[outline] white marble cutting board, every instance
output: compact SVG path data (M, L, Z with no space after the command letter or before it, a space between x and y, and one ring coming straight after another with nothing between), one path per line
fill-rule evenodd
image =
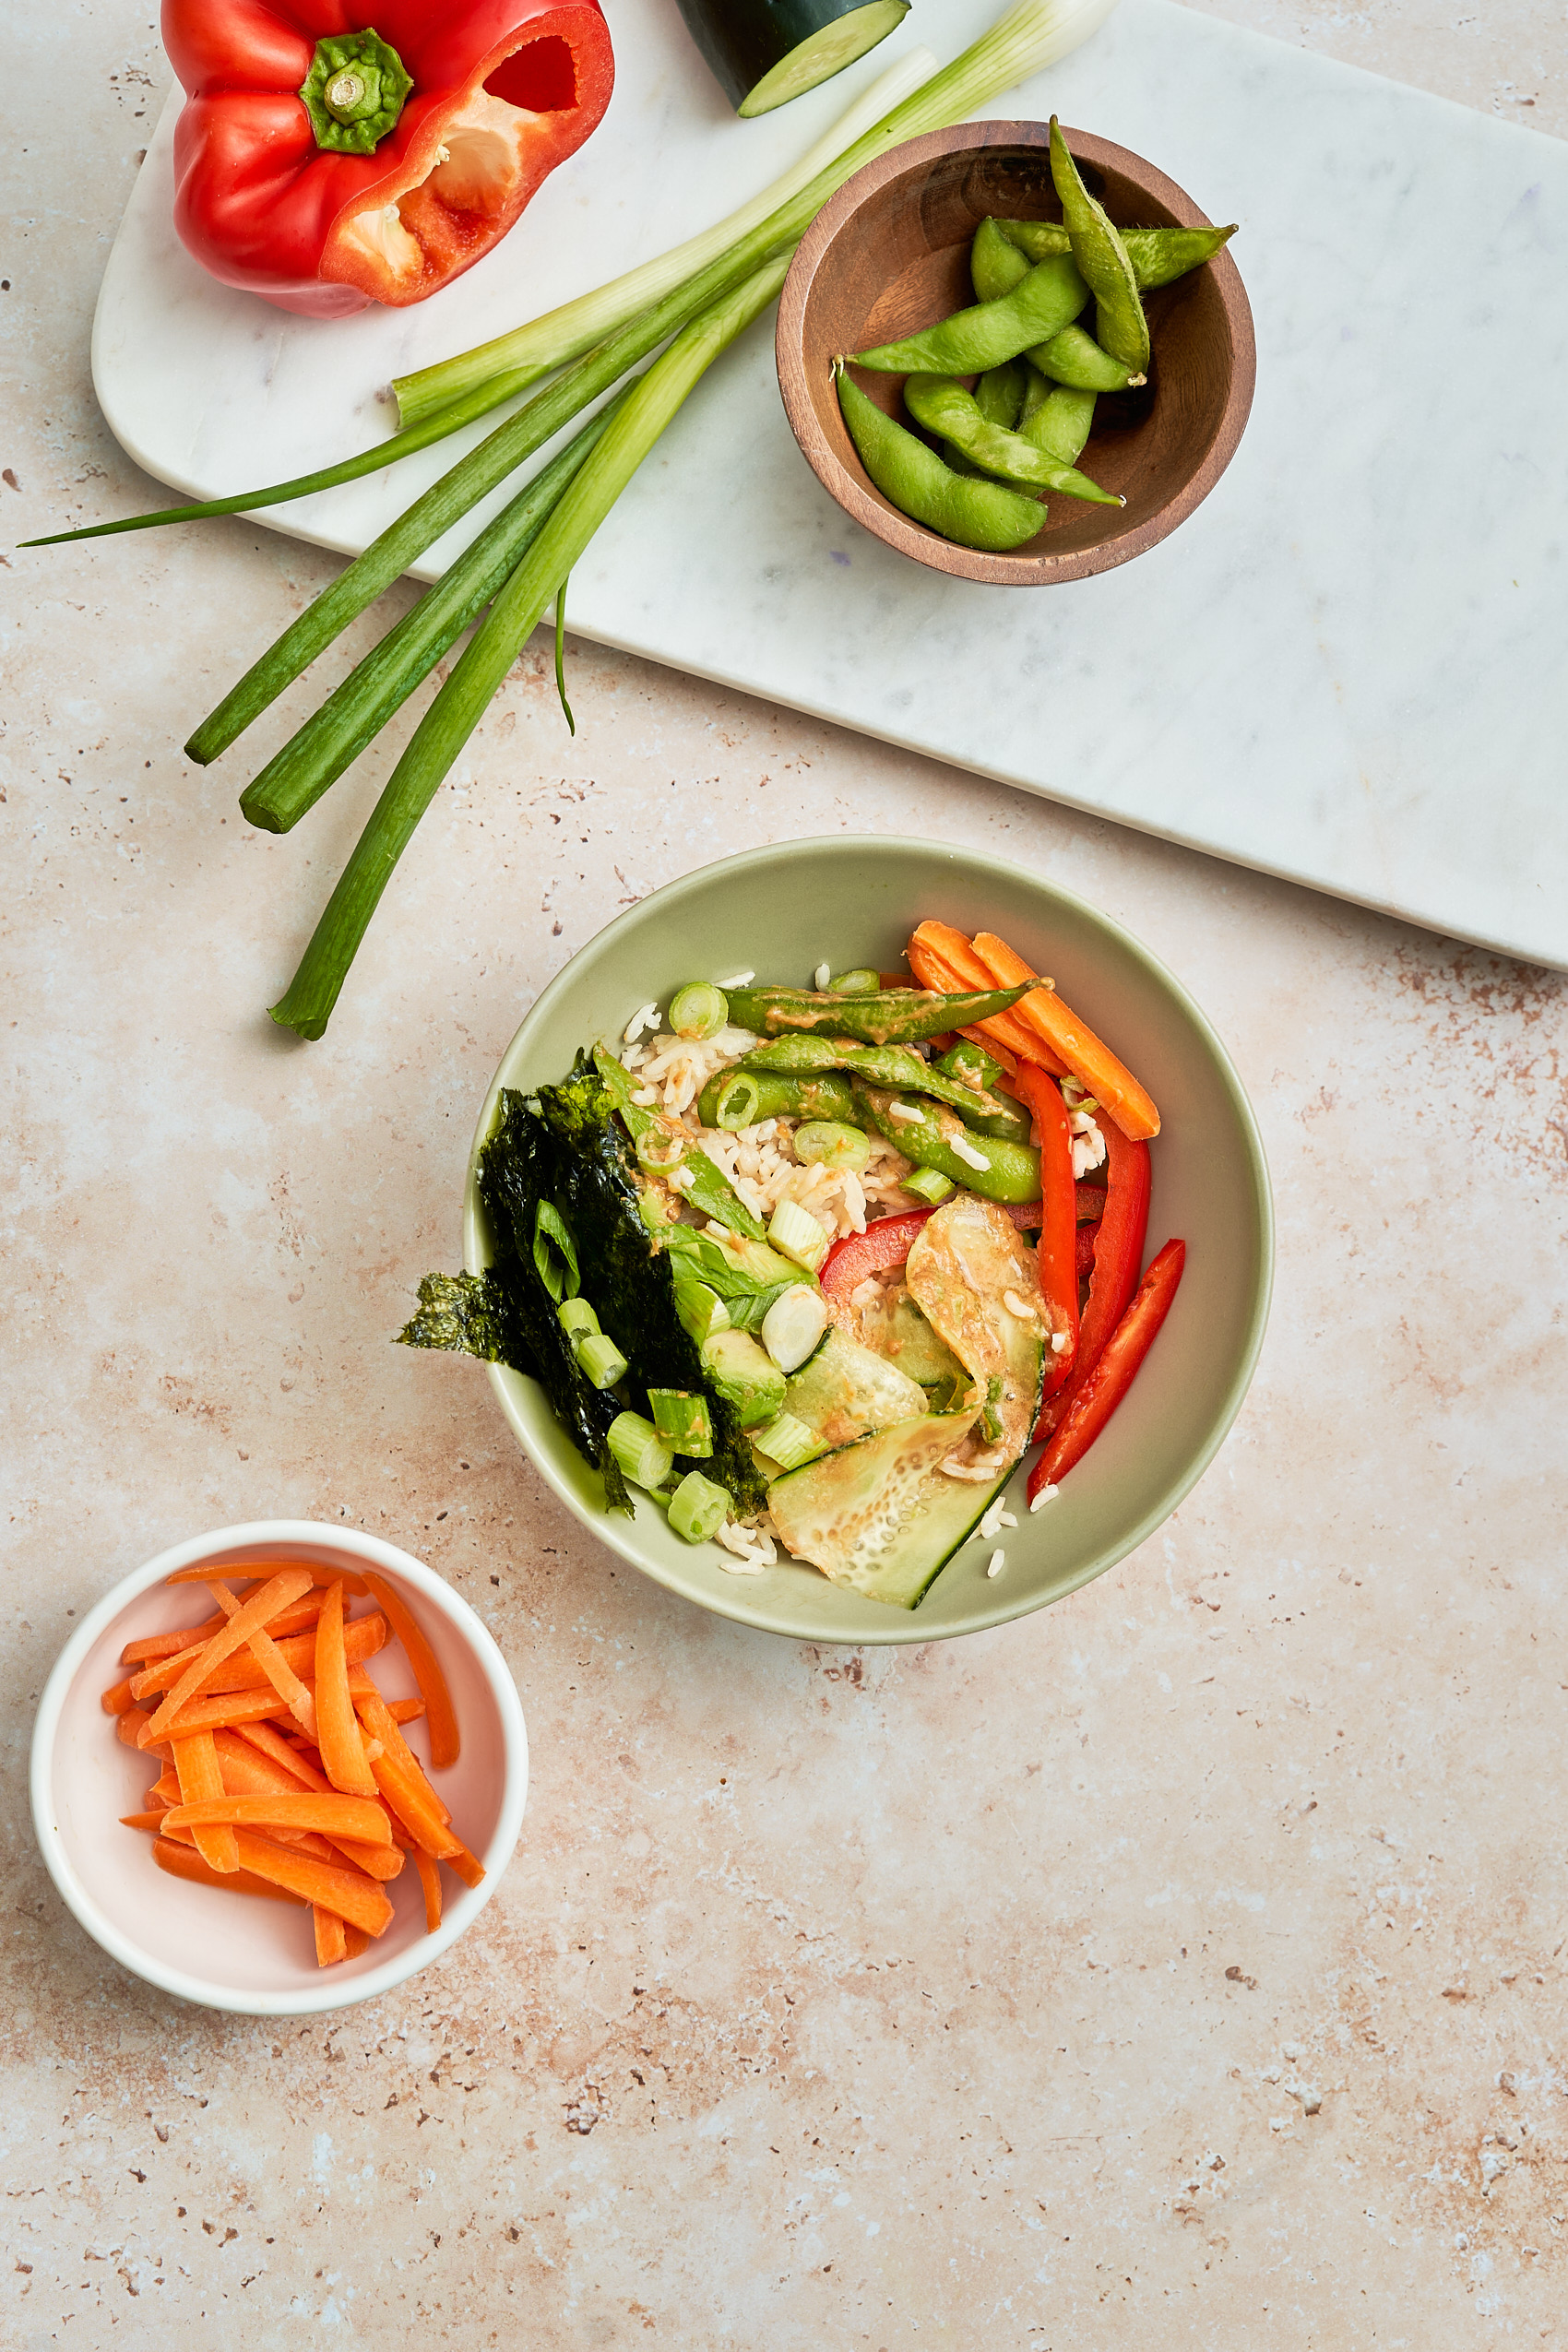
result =
M790 439L773 378L771 324L761 325L711 373L609 519L572 577L573 630L1134 826L1548 965L1568 966L1568 146L1156 0L1126 0L1090 43L991 113L1063 118L1150 157L1217 220L1230 219L1258 331L1258 394L1238 458L1205 506L1151 554L1096 580L1038 589L996 589L929 574L859 530L822 492ZM106 272L92 345L97 393L120 442L153 475L197 496L220 495L330 462L392 426L379 386L602 280L731 208L804 148L902 42L949 56L996 13L996 0L919 0L901 33L838 82L755 124L737 123L696 63L671 0L609 0L619 79L606 124L544 189L502 248L433 303L327 324L300 320L215 284L184 254L170 227L172 103L137 182ZM256 519L333 548L359 550L465 443ZM448 562L467 531L432 550L429 577Z

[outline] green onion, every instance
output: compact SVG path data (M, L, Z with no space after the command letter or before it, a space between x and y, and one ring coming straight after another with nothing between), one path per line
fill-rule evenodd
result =
M677 1317L686 1333L699 1348L712 1336L732 1326L726 1301L708 1287L694 1280L678 1280L674 1287L674 1302Z
M827 1326L828 1313L826 1301L817 1286L796 1282L786 1289L765 1314L759 1330L763 1345L778 1368L787 1375L792 1373L814 1353Z
M600 1328L596 1313L589 1303L579 1296L575 1296L563 1301L557 1308L557 1319L569 1338L573 1340L597 1333Z
M565 690L564 669L564 624L567 581L564 579L556 594L554 623L554 674L559 702L571 736L575 739L575 719Z
M802 1123L796 1130L793 1141L797 1159L803 1165L821 1165L836 1170L863 1171L870 1159L870 1142L864 1132L853 1125L835 1121L814 1121Z
M707 1457L713 1454L712 1420L707 1397L694 1392L650 1387L647 1393L655 1426L662 1441L675 1453L690 1457Z
M1016 5L954 61L894 107L782 202L705 263L687 288L738 263L751 268L786 245L792 249L820 208L862 165L910 138L962 122L1015 85L1075 48L1109 14L1116 0L1016 0ZM634 315L647 295L624 279L520 329L394 384L405 422L457 397L472 397L490 380L502 399L582 346L573 339L574 314L584 330L602 334L610 321Z
M934 1168L920 1168L901 1181L901 1189L921 1201L934 1206L948 1197L956 1189L952 1180Z
M726 1079L721 1087L715 1102L715 1124L726 1132L739 1132L755 1123L761 1088L754 1074L739 1069Z
M936 60L928 50L918 47L877 77L828 132L798 163L727 219L647 263L499 338L453 358L393 381L404 426L439 415L449 402L506 378L517 390L574 358L709 264L722 257L883 118L886 112L936 72Z
M604 1390L613 1387L625 1374L628 1369L627 1360L606 1335L597 1332L580 1339L576 1344L576 1358L579 1370L595 1388Z
M768 1242L784 1256L814 1274L826 1253L831 1237L819 1221L796 1202L787 1198L778 1202L768 1226Z
M731 1516L731 1499L726 1490L694 1470L683 1478L670 1500L669 1514L671 1528L693 1545L711 1538Z
M881 979L878 971L862 968L850 970L829 980L829 992L841 995L874 995L881 992Z
M608 1429L607 1443L613 1456L627 1480L648 1491L658 1489L673 1469L672 1455L653 1424L638 1414L627 1411L618 1415Z
M751 1433L754 1447L786 1472L798 1467L816 1455L827 1450L813 1430L796 1416L785 1409L762 1428Z
M541 1199L536 1206L532 1243L534 1265L552 1298L559 1304L564 1299L576 1297L581 1286L575 1241L562 1216L551 1202Z
M600 438L624 394L601 410L488 526L399 623L389 631L256 776L241 798L240 808L251 824L271 832L287 833L347 768L491 600L537 536L558 496Z
M271 1010L273 1020L311 1039L323 1034L350 964L396 863L425 809L556 591L645 456L707 367L775 297L789 266L786 255L770 264L687 326L629 392L600 442L565 489L539 536L493 602L487 617L419 724L330 897L287 992Z
M728 1016L727 1000L722 992L711 983L700 982L687 985L679 990L671 1001L669 1012L669 1025L673 1033L685 1040L705 1041L716 1036L725 1026Z

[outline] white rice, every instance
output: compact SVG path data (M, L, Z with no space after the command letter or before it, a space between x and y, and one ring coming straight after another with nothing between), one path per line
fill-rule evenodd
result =
M765 1513L750 1522L728 1521L718 1532L717 1539L733 1557L734 1564L721 1562L731 1574L758 1575L777 1562L778 1537L769 1516Z

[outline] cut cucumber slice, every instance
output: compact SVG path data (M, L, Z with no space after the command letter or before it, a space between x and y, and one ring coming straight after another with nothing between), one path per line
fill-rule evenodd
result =
M813 89L855 62L894 30L908 12L909 0L679 0L681 12L696 44L739 115L749 118L769 112Z

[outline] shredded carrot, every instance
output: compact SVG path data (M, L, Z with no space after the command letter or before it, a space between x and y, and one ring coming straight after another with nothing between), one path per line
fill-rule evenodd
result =
M318 1790L326 1790L330 1785L324 1775L267 1721L237 1725L236 1734L293 1777L296 1784Z
M229 1581L271 1575L280 1569L302 1569L311 1585L326 1588L336 1581L355 1596L362 1596L368 1587L358 1574L307 1562L275 1560L259 1560L232 1562L214 1562L172 1573L164 1582L170 1586L198 1582L208 1583L218 1578Z
M277 1716L282 1703L269 1686L259 1691L250 1690L195 1699L180 1713L169 1728L169 1737L187 1736L195 1730L240 1726ZM149 1748L156 1744L150 1738L154 1718L148 1718L137 1738L137 1747Z
M367 1570L364 1580L392 1624L409 1659L427 1711L432 1763L437 1770L457 1763L461 1750L457 1725L445 1676L429 1641L399 1593L385 1577Z
M1146 1140L1159 1134L1159 1114L1152 1098L1110 1048L1051 990L1029 991L1015 1009L1045 1046L1105 1109L1130 1141ZM996 935L982 932L976 934L973 948L988 973L1001 985L1011 986L1033 974L1026 961Z
M222 1779L211 1732L201 1732L173 1742L173 1761L183 1806L221 1796ZM229 1871L240 1867L232 1827L197 1825L190 1823L201 1858L215 1871Z
M274 1884L244 1869L229 1873L213 1872L192 1848L161 1837L153 1844L152 1854L155 1863L168 1874L189 1882L231 1893L265 1897L297 1906L303 1905L304 1897L280 1885Z
M153 1736L161 1736L183 1706L199 1690L208 1674L244 1645L254 1628L266 1627L271 1617L297 1598L310 1585L309 1572L302 1568L286 1568L258 1589L197 1654L161 1702L150 1727Z
M315 1831L328 1836L344 1835L367 1844L389 1843L391 1834L385 1809L374 1800L344 1794L280 1794L273 1792L234 1795L220 1793L193 1801L185 1797L182 1779L182 1802L171 1814L171 1825L187 1825L197 1830L210 1823Z
M199 1645L219 1630L233 1610L225 1610L198 1626L160 1634L139 1637L126 1643L121 1655L121 1663L129 1667L143 1666ZM271 1627L275 1639L312 1627L325 1599L325 1593L313 1591L281 1612Z
M274 1635L283 1634L285 1619L291 1619L296 1612L286 1610L268 1631L258 1629L249 1637L249 1654L289 1708L303 1730L313 1737L315 1731L314 1698L278 1646ZM225 1618L236 1614L239 1604L222 1583L214 1581L209 1586ZM313 1620L317 1615L326 1597L307 1596ZM208 1687L221 1687L221 1676L217 1684Z
M328 1593L315 1634L317 1719L317 1732L323 1766L335 1789L374 1797L377 1788L362 1750L349 1686L342 1587L337 1585Z
M965 934L949 925L926 921L913 933L907 955L921 985L941 992L993 990L997 985ZM1025 999L1011 1010L968 1028L963 1033L988 1050L999 1043L1016 1059L1043 1063L1055 1076L1063 1074L1036 1033L1019 1017Z
M347 1950L344 1926L340 1918L317 1905L313 1907L313 1919L317 1966L332 1965L344 1959Z
M215 1695L232 1690L258 1688L267 1682L278 1689L278 1681L248 1643L244 1650L214 1667L198 1686L196 1696ZM386 1618L377 1610L357 1620L343 1629L346 1652L350 1662L358 1664L385 1646L390 1633ZM153 1662L132 1677L130 1685L136 1703L177 1684L188 1669L182 1655ZM264 1633L252 1635L252 1642L267 1641L293 1681L301 1669L313 1675L317 1630L291 1635L279 1644ZM287 1705L291 1703L289 1693L279 1691Z
M275 1884L284 1885L374 1935L383 1933L393 1917L392 1905L380 1886L358 1871L304 1858L249 1828L236 1830L242 1866Z
M410 1847L420 1880L424 1904L427 1930L433 1932L440 1925L442 1915L442 1897L439 1863L415 1843Z

